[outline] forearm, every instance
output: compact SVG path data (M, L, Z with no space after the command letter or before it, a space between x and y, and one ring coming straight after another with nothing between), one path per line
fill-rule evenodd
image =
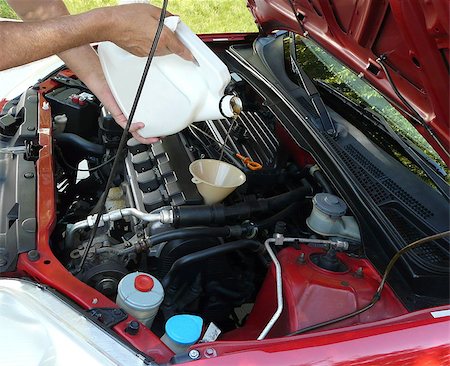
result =
M108 27L105 23L108 19L100 14L104 9L100 9L74 16L64 16L57 19L52 19L41 21L35 21L22 23L10 22L0 22L0 49L2 49L2 56L0 59L0 70L20 65L55 54L61 53L66 50L88 44L92 42L107 40L103 30Z
M62 0L7 0L23 20L31 23L14 24L0 24L4 28L0 30L0 46L8 56L0 60L0 69L15 66L53 54L57 54L66 64L88 87L100 100L121 127L125 127L127 119L118 106L106 81L97 54L88 43L107 40L115 43L126 50L138 56L144 56L148 55L159 20L161 10L148 4L135 4L104 8L96 10L76 16L67 16L68 12ZM193 57L189 51L171 31L164 28L157 50L157 55L162 55L174 53L187 60L192 61ZM145 126L142 122L131 123L129 132L142 143L153 143L158 139L152 138L143 139L137 131Z
M76 75L86 83L93 84L93 80L103 75L100 68L100 64L96 53L89 44L81 46L58 53L58 55L65 63L68 67L74 71ZM58 18L63 16L70 15L67 8L62 0L8 0L10 5L20 17L25 22L46 20L54 18Z

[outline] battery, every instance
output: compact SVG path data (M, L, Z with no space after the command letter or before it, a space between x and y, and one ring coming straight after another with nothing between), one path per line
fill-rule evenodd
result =
M89 140L97 136L98 126L98 120L100 113L99 103L96 98L92 95L79 88L66 86L55 89L51 92L46 94L45 97L50 104L53 117L60 114L65 114L67 117L67 124L64 132L73 133L83 137Z

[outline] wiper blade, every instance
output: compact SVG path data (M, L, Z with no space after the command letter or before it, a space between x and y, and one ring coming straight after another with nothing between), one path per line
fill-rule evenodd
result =
M314 83L304 71L298 63L296 56L296 46L295 35L291 31L290 36L290 58L293 72L295 73L298 78L298 80L302 85L309 97L310 101L319 117L323 130L329 135L333 137L337 137L337 131L335 125L328 112L321 96Z

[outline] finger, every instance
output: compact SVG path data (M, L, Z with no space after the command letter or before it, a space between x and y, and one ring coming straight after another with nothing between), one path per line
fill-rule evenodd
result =
M168 30L167 29L167 33L165 35L165 47L168 49L169 53L173 53L178 55L184 59L188 61L194 61L194 57L190 51L186 47L176 36L176 35Z
M145 124L141 122L135 122L137 123L133 123L130 125L129 132L131 133L135 132L145 127Z
M156 142L160 140L158 137L153 137L145 138L140 135L138 131L144 127L145 127L145 124L141 122L136 122L131 125L129 131L135 139L144 144L150 144Z
M159 138L155 137L145 138L138 134L140 133L136 132L132 133L132 134L135 139L141 143L146 144L151 144L156 142L160 140Z

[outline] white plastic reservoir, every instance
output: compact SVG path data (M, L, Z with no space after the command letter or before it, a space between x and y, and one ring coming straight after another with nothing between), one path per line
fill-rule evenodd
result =
M175 354L183 353L188 351L189 347L197 342L201 335L203 323L203 319L199 316L186 314L173 315L166 323L165 328L165 333L161 339Z
M133 122L143 122L146 126L138 132L142 137L160 137L177 133L193 122L226 117L231 117L242 108L241 103L238 97L231 95L224 95L225 88L229 83L231 79L229 71L224 63L176 16L172 16L165 19L165 25L173 31L194 56L198 63L187 61L175 54L154 57L143 89ZM110 42L104 42L98 45L98 51L101 63L106 79L119 106L128 119L146 61L147 57L137 57L131 54Z
M146 273L140 272L134 272L123 277L119 283L116 303L129 314L133 316L149 328L150 328L161 304L164 297L164 291L160 282L154 277Z

